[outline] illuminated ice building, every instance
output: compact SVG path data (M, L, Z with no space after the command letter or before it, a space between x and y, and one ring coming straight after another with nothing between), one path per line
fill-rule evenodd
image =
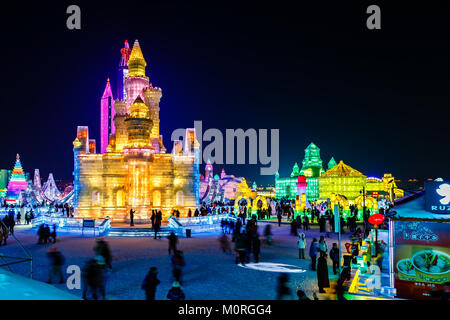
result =
M220 177L217 174L213 176L213 166L209 158L205 167L205 172L204 176L200 176L200 185L199 187L200 201L209 204L216 201L227 203L232 200L236 200L236 195L238 192L238 187L241 182L246 179L241 177L237 177L225 173L225 169L222 169Z
M114 221L127 221L130 209L135 210L134 218L136 222L148 222L153 209L162 210L164 217L168 217L173 209L178 209L185 216L190 208L193 212L199 204L199 167L198 163L199 145L195 138L195 129L187 129L184 141L174 141L173 153L167 153L159 129L159 105L162 94L161 88L152 86L146 73L146 63L137 39L130 52L127 43L121 51L122 57L119 67L118 99L113 101L111 86L108 80L101 102L101 144L100 153L96 153L95 140L89 139L89 131L87 126L78 126L77 136L73 143L74 157L74 206L76 216L87 218L104 218L108 216Z
M330 201L332 205L335 202L341 202L345 210L351 204L355 204L360 208L365 200L366 207L373 208L377 208L377 201L383 199L390 199L399 198L404 196L403 190L398 189L391 174L385 174L382 178L368 177L341 161L337 164L333 157L328 161L327 171L323 170L320 154L320 149L312 142L305 150L305 157L302 163L301 171L296 162L290 176L282 179L278 173L275 176L276 198L285 198L294 200L298 194L300 180L302 181L303 193L306 194L306 199L311 202L316 202ZM366 194L363 198L363 189Z

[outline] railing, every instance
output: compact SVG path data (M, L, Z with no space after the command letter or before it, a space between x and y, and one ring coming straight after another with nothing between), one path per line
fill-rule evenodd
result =
M228 214L221 214L219 215L214 215L194 217L176 218L169 218L169 222L168 226L173 229L177 230L182 229L190 229L194 232L202 232L219 230L221 227L221 222L223 219L232 220L236 220L236 217Z
M69 232L82 233L84 232L83 227L83 218L70 218L59 216L54 216L42 215L32 220L33 227L38 227L44 223L50 226L56 225L58 232ZM99 235L102 235L108 231L111 227L111 219L95 219L95 223L93 228L84 228L86 230L91 229Z
M4 263L0 265L0 267L8 267L8 268L12 273L13 271L10 266L14 264L26 262L30 261L30 278L32 278L33 272L32 256L30 252L25 248L15 236L13 233L9 233L20 247L27 257L25 258L22 257L6 256L0 253L0 257L1 259ZM10 230L8 228L2 220L0 220L1 226L0 225L0 229L2 226L8 230ZM11 259L14 261L7 262L6 259Z

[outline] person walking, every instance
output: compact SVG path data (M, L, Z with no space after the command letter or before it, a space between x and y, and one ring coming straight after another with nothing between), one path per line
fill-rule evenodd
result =
M330 226L330 217L328 214L325 219L324 226L324 232L326 233L326 237L329 238Z
M57 235L56 230L56 224L53 224L53 231L52 231L50 236L53 240L53 243L56 243L56 239Z
M303 218L303 227L305 231L309 230L309 219L307 215L305 214Z
M220 244L221 249L223 253L231 252L230 245L228 237L224 232L218 239Z
M167 295L167 298L170 300L183 300L185 299L185 295L183 291L180 286L180 284L178 281L174 281L172 285L172 287L169 291Z
M176 250L173 255L171 259L172 265L172 271L175 281L177 281L182 284L181 276L182 278L182 269L185 265L185 262L183 252L180 250Z
M323 214L318 220L319 227L320 229L320 233L324 233L325 231L325 219Z
M98 299L99 290L104 300L105 294L103 283L104 283L103 274L103 270L104 270L103 266L104 262L102 256L96 256L95 258L87 261L84 267L82 272L83 286L82 298L86 301L88 292L90 292L94 300Z
M328 267L326 257L326 252L325 254L321 252L317 264L317 277L318 281L319 293L326 293L324 289L325 288L330 288L328 272Z
M307 297L304 291L300 289L299 290L298 288L297 293L298 300L312 300L308 297ZM319 300L315 292L313 294L313 299L315 300Z
M282 300L287 299L289 298L291 294L291 290L290 289L287 285L288 281L289 281L289 277L287 273L283 273L278 277L277 296L276 300Z
M154 228L156 216L155 210L152 210L151 221L151 225L154 230Z
M311 258L312 263L311 264L311 270L315 271L316 269L316 259L318 251L317 246L317 239L315 238L313 238L313 240L310 246L309 254Z
M259 261L260 248L261 242L259 238L259 235L256 233L253 238L252 241L252 246L253 254L255 262L256 263L260 262Z
M111 251L108 244L105 240L101 239L100 238L97 242L96 246L94 249L95 255L99 255L99 256L103 257L106 266L111 270L112 270L112 256Z
M273 238L271 230L271 225L269 224L267 224L264 231L265 240L268 245L271 245L273 240Z
M131 207L130 212L130 226L134 226L134 214L135 212Z
M60 253L56 247L52 247L47 254L48 260L49 258L50 264L49 277L47 283L52 283L52 281L54 277L55 276L59 277L59 283L62 284L64 283L64 279L62 269L63 264L64 266L65 260L64 256Z
M170 255L173 250L174 254L177 250L177 247L178 239L174 232L171 232L169 236L168 235L169 245L168 251L169 255Z
M318 245L318 250L320 253L327 254L328 248L327 243L324 237L325 236L320 236L319 242Z
M142 284L142 289L145 290L146 298L146 300L155 300L156 289L159 284L160 284L160 280L157 277L157 268L155 267L151 267Z
M236 257L235 262L237 265L239 261L242 265L246 265L245 264L246 246L244 234L242 233L240 233L236 235L235 246Z
M298 240L297 240L299 252L299 259L305 259L305 255L306 241L305 235L304 233L300 233L298 236Z
M154 230L155 234L154 235L154 239L156 239L158 235L158 239L159 238L161 238L161 236L159 236L158 233L160 229L162 217L162 215L161 211L158 211L155 216Z
M3 223L0 222L0 245L1 245L3 241L4 246L5 245L7 244L7 239L9 235L9 232L7 226Z
M281 210L277 212L278 225L279 227L281 226L281 222L282 218Z
M333 272L335 276L337 273L337 268L339 268L339 250L337 246L337 243L333 243L332 249L330 251L330 257L332 261L333 265Z

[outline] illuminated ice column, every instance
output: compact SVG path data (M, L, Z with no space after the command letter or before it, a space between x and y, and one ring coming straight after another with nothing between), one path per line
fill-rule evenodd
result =
M297 185L297 194L299 197L300 205L299 203L299 208L302 209L306 207L306 189L308 184L305 176L301 175L298 176Z
M77 129L77 138L79 143L81 144L80 149L80 153L83 153L88 154L89 152L89 136L88 127L86 126L78 126Z
M143 90L143 97L146 104L149 108L150 116L153 122L153 125L151 133L151 139L158 139L160 135L159 131L160 125L159 113L160 109L159 105L162 94L162 90L157 87L153 87L151 83L149 87Z
M146 63L144 58L138 41L136 40L133 46L128 62L128 75L125 79L125 87L127 98L127 107L130 107L134 102L137 97L142 93L144 88L149 87L149 80L145 73Z
M100 153L105 153L108 146L109 140L109 135L115 132L114 122L113 121L115 113L113 106L114 102L109 79L108 77L104 92L101 99L101 111L100 138Z
M115 152L123 152L123 148L127 145L128 139L128 135L125 123L125 120L127 116L127 108L126 101L122 101L116 100L114 104L115 113L114 120L116 130L115 135Z
M78 157L80 153L86 153L83 150L82 144L79 139L78 137L73 141L74 163L74 169L73 174L74 178L73 182L74 188L74 196L73 205L76 210L78 207L80 191L81 190L80 183L80 162L79 157Z

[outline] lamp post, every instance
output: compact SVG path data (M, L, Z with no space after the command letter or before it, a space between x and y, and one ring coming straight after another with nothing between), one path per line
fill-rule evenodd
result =
M385 217L381 214L377 213L379 214L375 214L369 217L369 223L373 224L375 227L376 232L375 243L375 256L377 256L378 252L378 225L379 225L384 221Z

